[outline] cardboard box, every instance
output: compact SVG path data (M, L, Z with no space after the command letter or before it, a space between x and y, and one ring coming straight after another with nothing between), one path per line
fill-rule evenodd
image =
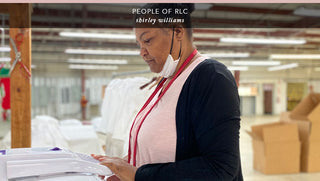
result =
M302 100L291 112L290 117L292 119L309 121L308 117L311 112L316 108L320 101L320 94L318 93L310 93L307 97Z
M300 142L303 142L308 141L310 135L311 127L311 122L309 121L303 120L299 120L290 118L290 112L282 112L280 116L280 122L290 123L294 123L298 125L299 137Z
M301 159L301 171L306 172L320 172L320 123L316 122L313 122L311 126L309 132L309 138L302 142Z
M310 112L312 113L308 114L308 121L309 119L312 123L319 122L320 122L320 103Z
M300 143L298 135L298 127L296 124L284 123L278 123L266 124L262 125L252 126L252 131L247 133L252 137L253 152L254 162L254 169L258 170L265 174L274 174L297 173L300 171Z
M320 172L320 103L319 105L320 99L320 94L314 93L310 94L304 99L293 109L291 113L289 112L285 112L281 114L280 119L281 122L285 122L294 123L298 125L299 133L299 138L302 144L301 149L301 163L300 170L304 172Z

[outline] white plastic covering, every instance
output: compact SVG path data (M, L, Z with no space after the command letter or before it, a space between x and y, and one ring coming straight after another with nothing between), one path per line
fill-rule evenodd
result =
M57 147L66 148L70 149L68 142L66 140L62 134L62 133L59 126L59 121L56 119L52 117L48 116L37 116L31 121L32 137L32 147ZM4 138L1 143L0 148L3 149L9 149L11 146L11 132L9 132Z
M76 152L87 154L103 154L102 144L99 141L99 139L92 125L82 125L79 120L64 120L61 126L58 120L52 117L48 116L36 116L32 121L32 147L57 147L69 149ZM11 146L11 133L9 132L4 138L0 144L0 149L9 149Z
M80 120L74 119L64 119L66 120L61 120L60 123L61 126L81 126L82 124Z
M96 131L99 131L100 130L99 126L100 127L102 121L102 117L96 117L92 119L91 122L91 123Z
M68 143L71 150L77 152L87 154L96 154L100 155L104 153L102 146L96 133L92 125L68 125L66 126L60 126L60 128L61 132L65 139Z
M102 119L98 131L105 133L107 138L106 143L106 155L111 156L115 156L122 157L127 154L128 142L128 138L131 125L136 115L144 103L147 98L152 92L154 88L151 91L148 86L142 90L140 88L141 86L150 81L150 79L139 77L134 78L120 79L115 79L110 82L107 87L105 91L104 97L101 110Z
M68 143L64 137L60 129L59 122L58 120L52 117L48 116L36 116L32 121L32 147L46 147L50 146L55 147L53 146L65 148L70 148Z

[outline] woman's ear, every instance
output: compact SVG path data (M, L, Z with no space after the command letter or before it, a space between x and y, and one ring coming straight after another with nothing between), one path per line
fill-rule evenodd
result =
M180 40L180 42L183 38L186 32L185 28L184 28L180 25L174 28L174 30L176 32L174 32L177 39L178 40Z

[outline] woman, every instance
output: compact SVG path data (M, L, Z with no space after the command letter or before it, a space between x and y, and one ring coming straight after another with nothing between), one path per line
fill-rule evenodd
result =
M146 26L135 28L136 41L140 48L140 54L151 70L165 77L160 83L136 117L130 132L128 160L92 155L104 165L110 168L116 174L110 180L117 178L124 181L143 180L219 180L242 181L239 147L239 134L240 122L239 99L236 84L232 75L223 64L205 57L198 53L192 42L192 32L190 28L190 14L194 8L193 4L148 4L145 8L159 8L159 10L171 8L188 9L189 14L184 16L184 22L164 26L160 24L155 28ZM156 17L166 16L161 14ZM172 15L174 19L178 15Z

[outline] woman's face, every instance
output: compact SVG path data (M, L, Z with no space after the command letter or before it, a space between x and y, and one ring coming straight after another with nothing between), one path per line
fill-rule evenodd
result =
M148 65L149 66L151 71L157 73L161 72L162 69L170 52L170 49L172 37L172 31L166 30L159 28L136 28L135 31L136 39L137 43L140 48L140 54L144 60Z

